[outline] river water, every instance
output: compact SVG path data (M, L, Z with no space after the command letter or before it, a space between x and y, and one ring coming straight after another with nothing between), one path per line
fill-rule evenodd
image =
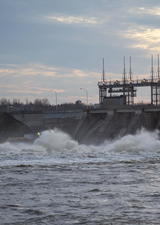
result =
M92 146L80 145L71 139L68 135L56 130L52 131L45 131L41 135L34 143L11 143L7 142L0 145L0 225L4 224L9 225L39 225L43 224L48 225L53 224L57 225L72 224L102 225L109 224L160 224L160 142L158 132L150 133L144 130L140 131L135 135L128 135L122 138L118 138L113 141L107 141L99 146Z

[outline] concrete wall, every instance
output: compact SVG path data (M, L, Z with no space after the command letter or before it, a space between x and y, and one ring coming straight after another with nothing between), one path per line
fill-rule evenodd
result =
M90 114L81 122L81 126L80 126L78 131L75 134L75 139L76 139L80 142L91 144L92 143L97 144L101 143L106 139L111 139L115 138L119 136L123 136L127 134L132 134L136 133L139 129L145 128L148 130L152 131L156 129L160 130L160 112L146 112L138 113L138 114L132 111L133 112L115 112L112 114Z
M104 107L110 105L114 106L118 106L122 105L122 106L126 104L126 96L114 96L110 97L104 97L103 101L103 105Z
M28 126L32 129L34 130L39 129L39 130L42 129L43 125L44 127L44 118L43 114L31 114L19 113L17 114L13 114L14 118L15 118L20 121L22 122Z
M42 131L42 130L58 128L62 130L71 134L72 135L77 126L79 122L79 121L87 114L81 111L70 111L72 112L68 112L50 113L38 113L34 114L34 113L31 114L27 113L13 114L14 118L22 122L32 129L34 131Z
M82 143L93 144L97 144L101 143L106 139L112 139L118 136L122 136L128 134L134 134L138 130L142 128L146 128L148 130L152 130L156 129L160 130L160 110L149 110L151 109L142 110L137 108L136 110L116 110L98 111L98 113L93 112L93 111L87 114L83 113L74 115L72 114L18 114L14 115L15 118L27 125L34 131L40 131L48 129L58 128L68 133L75 139Z

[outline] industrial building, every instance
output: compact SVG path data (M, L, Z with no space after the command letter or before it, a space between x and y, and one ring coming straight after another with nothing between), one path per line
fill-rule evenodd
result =
M135 100L134 102L136 95L137 97L137 88L150 87L150 104L156 106L160 105L160 73L159 58L159 54L157 57L157 67L156 71L154 71L153 60L153 54L151 57L151 74L149 79L136 79L136 80L133 78L131 60L131 56L130 58L128 80L127 77L125 61L125 56L124 59L124 65L122 77L122 80L118 80L110 81L105 78L104 62L104 58L103 60L103 64L102 79L99 83L98 81L99 93L99 102L102 107L113 106L121 106L134 105Z

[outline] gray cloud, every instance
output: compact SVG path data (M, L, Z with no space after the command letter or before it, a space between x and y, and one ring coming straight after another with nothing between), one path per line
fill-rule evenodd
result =
M149 74L149 55L153 53L157 54L159 47L160 34L159 30L160 4L159 0L111 0L44 0L13 0L2 0L0 3L0 24L1 28L0 43L0 63L7 65L0 68L11 70L10 64L15 64L18 68L14 73L3 76L0 76L1 84L5 85L6 83L15 85L26 84L29 90L29 84L33 89L33 95L38 96L38 90L35 94L36 87L41 88L43 96L48 94L45 90L56 89L65 90L66 95L73 100L73 96L79 96L83 93L76 93L80 86L90 89L91 96L96 96L98 92L96 85L98 80L98 76L91 77L94 73L100 74L101 70L101 58L105 57L106 70L108 78L117 73L121 78L123 54L127 56L133 55L134 74ZM74 71L80 71L81 75L84 71L90 75L73 78L69 77L69 73L74 76ZM24 74L20 75L20 68L23 73L25 68L29 75L29 82ZM23 92L14 89L14 93L22 98ZM36 65L48 65L43 70L34 66ZM10 96L8 87L5 92L2 88L1 95L6 92ZM33 76L34 71L40 70L39 73ZM31 63L34 67L29 72ZM47 72L53 75L51 76L46 76ZM24 95L27 96L27 91L24 91ZM42 89L43 84L46 89ZM28 96L32 97L32 95L28 93ZM60 71L56 72L57 67ZM54 74L59 74L55 77Z

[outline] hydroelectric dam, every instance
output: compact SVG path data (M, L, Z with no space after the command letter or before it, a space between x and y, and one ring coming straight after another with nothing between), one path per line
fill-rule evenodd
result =
M131 60L131 56L129 62L129 74L126 73L125 56L124 59L124 66L121 80L114 80L110 81L105 78L104 63L103 59L103 63L102 79L98 82L99 94L99 104L92 106L93 107L88 106L86 111L79 110L50 112L51 113L15 113L10 114L18 121L19 121L26 126L33 132L37 132L57 128L69 134L74 139L81 143L90 144L99 144L103 142L107 139L112 139L129 134L134 134L142 129L145 129L151 131L156 130L160 130L160 81L159 58L158 54L157 61L157 69L154 73L153 56L151 58L151 75L146 79L133 79ZM137 95L137 88L142 88L147 86L150 93L150 102L146 104L135 104L134 102Z
M127 107L115 109L102 109L92 110L88 112L78 112L70 113L72 112L55 113L47 114L49 113L35 114L14 114L13 116L19 121L28 126L31 130L36 132L56 128L63 131L67 133L74 139L81 143L90 144L99 144L103 142L107 139L112 139L123 136L129 134L134 134L142 129L145 129L151 131L160 130L160 107L148 106L141 105L133 107Z
M87 112L60 112L49 114L40 114L36 115L26 114L20 114L14 115L16 119L21 121L33 129L39 130L58 128L70 134L74 138L80 142L99 143L103 141L107 138L114 138L118 136L122 136L127 134L134 133L143 128L149 130L160 129L160 78L159 55L157 55L157 61L156 72L154 71L153 58L153 54L151 57L151 73L147 79L135 79L133 78L131 57L129 57L129 74L126 73L126 62L124 56L123 63L123 72L121 80L107 80L105 75L104 58L102 62L103 64L101 80L98 84L99 92L99 104L95 107L90 108L89 106ZM135 104L134 102L137 95L137 88L142 88L147 86L150 93L150 102L147 104Z

